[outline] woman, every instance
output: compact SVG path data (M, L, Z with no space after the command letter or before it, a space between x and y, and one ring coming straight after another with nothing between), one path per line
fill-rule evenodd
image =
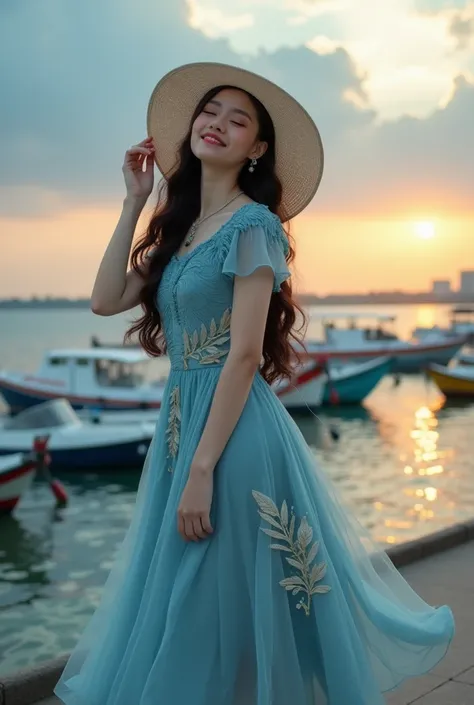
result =
M124 165L127 194L119 223L102 261L92 295L92 308L98 315L113 315L142 303L144 314L132 328L151 356L167 351L172 364L165 399L142 477L134 519L106 586L102 602L72 655L55 693L68 705L289 705L379 705L384 702L381 692L432 668L445 653L454 629L449 607L431 608L414 593L381 550L374 547L357 522L342 509L297 428L268 384L291 374L293 329L297 311L288 279L293 250L281 225L302 210L314 195L321 179L323 156L318 130L300 105L272 83L238 68L212 64L187 65L165 76L152 94L148 114L149 137L127 152ZM155 159L168 184L143 240L134 248L131 271L125 271L137 220L152 190Z

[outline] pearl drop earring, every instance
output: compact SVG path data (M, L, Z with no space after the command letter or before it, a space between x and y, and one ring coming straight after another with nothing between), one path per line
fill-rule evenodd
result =
M255 158L254 157L251 161L251 163L248 169L249 172L253 173L257 164L257 159Z

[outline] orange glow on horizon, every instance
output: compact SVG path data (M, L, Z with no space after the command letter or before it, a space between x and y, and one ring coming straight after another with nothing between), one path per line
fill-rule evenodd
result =
M474 215L469 219L436 219L436 237L428 242L414 236L413 223L424 221L404 216L399 218L323 216L308 211L296 218L290 227L296 246L296 257L294 269L294 283L297 291L320 294L392 290L421 291L430 289L432 278L451 279L453 288L457 287L460 269L474 269L474 257L471 243ZM120 200L115 207L93 208L78 208L47 218L25 219L0 219L0 226L6 246L0 262L0 297L39 295L89 296L101 258L114 229L121 207ZM142 231L145 224L145 217L140 225Z

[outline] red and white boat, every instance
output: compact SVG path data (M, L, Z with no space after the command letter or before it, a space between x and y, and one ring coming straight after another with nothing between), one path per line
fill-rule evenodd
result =
M319 407L322 403L326 387L327 377L324 365L319 361L307 360L296 369L294 377L290 380L286 379L278 382L273 385L273 389L284 405L290 411L298 411L315 408Z
M66 506L68 499L67 492L60 481L52 477L49 468L51 458L47 450L49 441L49 435L36 435L33 441L32 450L28 453L19 452L1 456L0 461L0 516L11 513L22 497L30 487L39 470L49 485L50 489L56 500L56 507Z
M0 457L0 515L10 513L18 503L21 497L29 488L35 476L37 469L36 457L32 454L27 455L20 453Z

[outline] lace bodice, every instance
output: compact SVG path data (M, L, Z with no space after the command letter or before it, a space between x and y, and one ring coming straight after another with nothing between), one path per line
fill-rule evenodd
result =
M274 292L279 291L282 282L290 275L285 258L288 251L288 242L279 219L264 205L253 203L242 206L231 217L211 238L197 245L193 250L181 256L174 256L164 271L157 298L172 369L194 369L203 366L223 364L230 347L230 328L234 275L247 276L263 265L269 267L274 271Z

